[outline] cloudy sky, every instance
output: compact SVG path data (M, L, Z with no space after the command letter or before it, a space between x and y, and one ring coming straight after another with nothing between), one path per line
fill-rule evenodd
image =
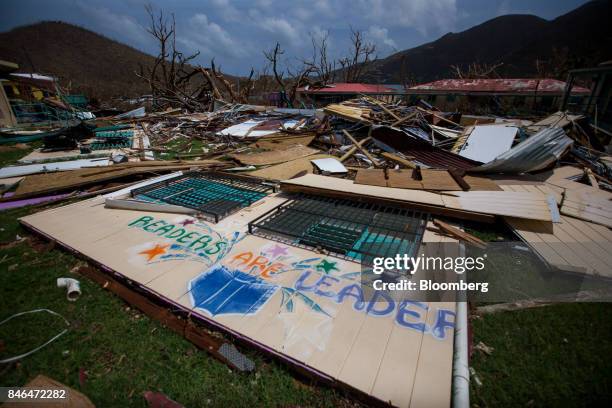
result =
M246 74L252 66L258 69L266 64L261 50L273 48L277 40L286 51L284 56L289 64L295 64L299 56L308 55L311 51L311 36L319 37L328 33L330 53L335 56L345 55L349 46L350 27L364 31L368 40L376 44L380 57L433 40L449 32L459 32L502 14L533 14L550 20L583 4L584 0L336 0L95 0L0 0L0 31L44 20L59 20L77 24L151 54L155 53L155 43L145 29L149 21L143 5L151 3L155 9L175 14L177 25L177 43L183 52L201 51L198 63L207 65L212 57L229 74Z

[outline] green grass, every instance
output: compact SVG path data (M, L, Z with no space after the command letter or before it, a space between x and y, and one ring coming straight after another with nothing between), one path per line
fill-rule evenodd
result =
M612 357L612 324L611 320L612 304L564 304L528 310L500 313L473 320L474 345L481 341L495 349L490 356L475 350L471 364L482 382L482 386L471 383L471 406L488 407L548 406L565 407L608 406L611 399Z
M36 148L42 146L42 142L40 141L27 144L12 144L0 145L0 167L3 167L7 165L14 164L21 158L25 156Z

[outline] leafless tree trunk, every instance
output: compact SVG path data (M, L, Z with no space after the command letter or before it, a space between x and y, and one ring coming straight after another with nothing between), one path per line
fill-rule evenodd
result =
M371 62L377 60L376 52L376 48L375 44L365 41L363 32L359 30L354 30L351 26L351 41L352 45L349 56L342 58L338 61L341 67L344 78L344 82L361 82L363 79L363 75Z
M310 84L309 76L316 72L316 68L310 64L303 65L298 71L292 72L288 67L282 70L280 59L284 52L279 43L276 43L275 47L269 51L264 51L264 55L271 65L274 78L283 95L285 95L286 101L291 108L296 101L298 88ZM285 72L286 70L287 78L285 78Z

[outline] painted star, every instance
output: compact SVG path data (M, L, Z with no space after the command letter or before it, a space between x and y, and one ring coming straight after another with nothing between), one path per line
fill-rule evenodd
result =
M186 226L192 224L193 224L196 222L192 219L186 219L183 221L179 223L183 226Z
M271 254L273 258L275 258L281 255L288 255L288 249L287 247L283 247L277 244L275 244L274 248L270 249L265 253Z
M330 271L335 270L339 270L336 265L336 262L330 262L324 259L320 262L320 263L316 265L316 269L319 270L323 270L327 275Z
M166 248L170 245L161 245L157 244L152 248L138 253L140 254L147 255L147 261L150 261L158 255L160 255L166 253Z

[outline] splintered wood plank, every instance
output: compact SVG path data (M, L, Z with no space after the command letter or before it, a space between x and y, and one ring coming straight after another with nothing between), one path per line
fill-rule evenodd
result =
M357 171L357 173L354 182L357 184L380 186L384 187L387 186L387 181L385 178L384 171L381 169L361 169Z
M417 166L415 163L409 160L403 158L395 154L386 152L381 152L381 156L382 156L387 159L399 164L408 168L416 168Z

